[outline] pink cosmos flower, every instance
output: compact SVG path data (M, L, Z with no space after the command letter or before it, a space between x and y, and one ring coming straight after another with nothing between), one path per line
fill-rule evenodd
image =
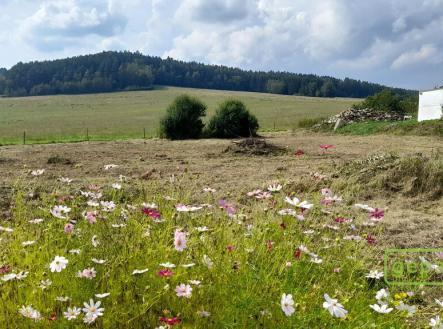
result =
M160 317L160 319L159 320L169 326L173 326L177 324L181 323L181 319L180 319L176 317L169 318L165 317Z
M160 270L157 274L162 277L169 277L175 274L173 273L175 272L170 271L172 270L166 269L162 269L164 270Z
M325 150L327 150L331 148L335 148L335 146L330 144L321 144L320 147L321 148Z
M224 200L220 200L219 203L219 205L221 208L226 210L229 216L234 216L236 212L236 210L234 206L228 203Z
M299 149L295 151L294 155L297 156L301 156L305 154L305 152L303 150Z
M74 230L74 225L70 223L67 223L64 228L64 232L68 234L71 234Z
M229 245L228 244L227 249L229 252L233 252L235 250L235 246L231 245Z
M366 239L367 243L371 245L375 245L377 242L374 236L370 234L366 237Z
M155 219L159 219L161 216L159 212L156 209L147 207L143 207L142 210L143 213L149 217Z
M84 216L87 221L91 224L95 223L97 220L97 212L95 211L90 211L86 212L85 216Z
M375 208L369 212L370 216L370 219L373 221L379 221L383 220L384 216L384 210L378 209L380 208Z
M176 287L175 291L177 296L179 297L190 298L192 295L192 287L188 284L180 284L180 285Z
M186 233L179 230L176 230L174 234L174 245L176 250L180 252L182 252L186 247L187 240L186 239Z

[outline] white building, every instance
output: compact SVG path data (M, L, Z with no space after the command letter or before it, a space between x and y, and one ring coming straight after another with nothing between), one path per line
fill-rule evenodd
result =
M419 102L418 121L422 121L429 120L439 119L443 117L443 88L438 89L430 90L420 92L419 97Z

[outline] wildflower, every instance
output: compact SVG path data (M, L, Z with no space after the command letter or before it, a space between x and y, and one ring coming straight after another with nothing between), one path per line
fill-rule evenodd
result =
M94 248L95 247L96 247L100 244L98 240L96 239L99 238L95 235L91 238L91 242Z
M294 258L298 260L301 259L302 252L300 248L297 248L295 252L294 253Z
M416 313L417 307L414 305L406 305L402 300L398 306L396 306L396 308L397 310L407 312L407 316L412 316Z
M111 164L107 164L109 165L105 165L104 168L105 170L109 170L115 168L119 167L117 166L119 165Z
M20 272L16 275L16 279L18 280L22 280L28 276L29 272L26 272L22 271Z
M108 297L110 294L111 293L104 293L100 294L95 294L95 298L96 297L100 299Z
M58 180L61 182L69 185L73 180L69 178L64 177L60 177Z
M374 245L378 242L377 241L373 235L369 234L368 234L366 238L367 243L370 245Z
M381 279L384 275L384 273L380 271L376 270L371 270L366 276L366 278L375 279Z
M384 299L388 299L390 294L389 293L388 291L384 289L379 289L381 290L377 291L376 296L376 300L379 301Z
M100 201L100 205L102 206L102 210L106 212L111 212L115 210L116 206L114 202L112 201Z
M11 267L7 265L4 265L0 266L0 274L10 273L9 272L11 271Z
M199 210L203 208L204 207L198 206L191 206L179 204L177 205L176 206L176 211L179 212L194 212Z
M324 294L324 297L325 301L323 304L323 308L327 309L331 315L336 317L339 318L345 318L348 312L348 311L344 309L343 305L339 303L337 299L332 299L328 294Z
M95 223L97 220L97 211L88 211L84 214L84 218L91 224Z
M50 264L50 268L51 272L60 272L64 269L65 269L68 263L68 261L65 257L61 256L56 256L52 262Z
M67 234L71 234L74 230L74 225L70 223L67 223L64 227L64 232Z
M35 321L41 320L41 316L40 312L36 310L31 306L23 306L19 309L19 313L23 316L31 319Z
M291 294L285 295L287 294L283 294L281 298L281 307L286 316L291 316L295 311L293 298Z
M74 254L78 254L76 255L80 254L81 250L79 249L72 249L68 251L69 253Z
M24 241L23 243L22 241L22 246L29 246L36 243L36 241Z
M43 219L38 218L36 219L29 220L29 223L34 224L39 224L43 222L45 220Z
M438 300L440 299L435 299L435 301L439 306L443 308L443 301Z
M137 269L132 272L132 275L141 274L142 274L148 271L149 269L146 268L146 269L139 270Z
M71 208L61 205L57 205L53 207L53 209L49 212L55 217L61 219L66 219L66 215L70 212L71 212Z
M380 209L376 208L371 210L370 209L369 215L370 213L370 219L377 222L383 220L384 216L384 211Z
M439 316L434 317L436 318L431 318L429 324L430 327L439 329L443 329L443 324Z
M181 267L185 268L189 268L194 266L197 264L193 263L188 263L190 264L182 264Z
M331 148L335 148L335 146L330 144L321 144L320 147L321 148L324 150L327 150Z
M180 297L190 298L192 295L192 290L193 290L191 286L187 284L180 284L180 285L176 287L175 291L177 296Z
M205 226L203 227L196 227L196 230L199 232L205 232L209 230L209 228Z
M160 266L168 268L175 268L176 266L177 265L168 262L166 263L161 263Z
M116 190L120 190L122 189L122 185L119 183L115 183L111 185L112 188Z
M160 218L161 217L159 212L156 209L148 207L143 207L142 210L143 213L149 217L156 219Z
M62 297L60 296L55 298L56 301L65 302L69 301L71 298L67 296Z
M392 308L388 308L388 305L386 304L378 305L380 304L376 304L372 305L369 305L370 309L371 308L378 313L385 314L389 313L394 309Z
M222 199L221 201L220 199L218 203L221 208L226 210L229 216L231 217L235 215L236 211L235 207L231 204Z
M84 308L82 309L85 314L85 317L93 317L94 319L94 321L97 317L102 316L105 309L104 308L100 308L101 302L101 301L94 302L93 299L90 299L89 304L85 302L84 304Z
M213 263L211 259L206 255L204 255L203 258L203 263L209 268L207 269L211 269L213 267Z
M307 201L299 201L301 200L295 197L293 198L285 197L285 202L286 202L296 207L298 207L304 209L311 209L313 206L313 204L311 204Z
M69 321L76 319L81 313L81 309L76 307L70 308L72 307L68 307L67 311L63 313L65 318Z
M31 175L36 176L41 176L43 173L44 175L45 169L39 169L31 171Z
M294 155L297 156L301 156L305 154L305 152L303 150L299 149L295 151Z
M354 207L362 209L370 212L375 210L374 209L374 208L371 207L367 205L363 204L355 204Z
M85 278L91 280L96 277L96 272L94 268L87 268L80 271L77 273L77 277L81 278Z
M229 245L225 248L230 252L232 252L236 249L235 246L231 245Z
M186 242L187 244L186 237L186 233L183 232L179 230L176 230L174 236L174 245L176 250L180 252L182 252L186 247Z
M189 283L193 285L199 286L201 283L201 281L197 280L189 280Z
M46 280L41 280L40 285L39 283L39 287L43 290L47 289L51 284L52 286L52 281L48 279Z
M197 311L197 315L202 318L206 318L210 316L211 314L209 312L202 310L204 311Z
M274 242L270 240L269 239L266 243L266 244L268 251L272 251Z
M176 317L168 318L164 317L160 317L160 321L168 325L169 326L173 326L177 324L181 323L181 321L180 319Z
M175 274L173 273L175 272L170 271L172 270L166 269L162 269L164 270L160 270L157 274L162 277L169 277Z
M215 193L216 191L215 189L208 187L204 187L203 190L204 192L209 193Z

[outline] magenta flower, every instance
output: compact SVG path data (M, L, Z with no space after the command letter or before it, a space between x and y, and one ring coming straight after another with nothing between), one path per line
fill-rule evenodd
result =
M321 148L324 150L327 150L331 148L335 148L335 146L330 144L321 144L320 147Z
M186 237L186 233L179 230L176 230L174 234L174 245L176 250L180 252L182 252L186 247L186 242L187 244Z
M370 214L370 219L374 221L379 221L383 220L384 216L384 210L383 210L376 208L372 210L371 210L369 214Z
M65 233L70 234L72 233L74 229L74 225L70 223L69 223L65 225L64 230Z
M142 212L149 217L155 219L159 219L161 216L159 212L155 209L154 208L144 207L143 209L142 207Z
M221 208L226 210L229 216L234 216L236 212L236 210L234 206L228 203L224 200L220 200L219 203L219 205Z
M175 272L170 271L172 270L166 269L162 269L164 270L160 270L157 274L162 277L169 277L175 274L173 273Z

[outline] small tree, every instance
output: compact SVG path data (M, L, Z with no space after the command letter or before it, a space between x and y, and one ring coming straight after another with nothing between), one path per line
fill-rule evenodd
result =
M209 137L220 138L227 138L244 137L255 136L259 127L258 121L254 115L250 114L245 105L241 101L235 100L228 100L219 105L215 115L211 119L208 125L206 133Z
M188 95L182 95L177 97L167 109L166 115L161 119L160 126L161 135L171 140L194 139L201 137L204 125L201 118L206 115L206 105L196 98Z
M356 108L368 108L376 111L383 112L387 112L404 113L405 111L401 103L401 100L399 96L395 94L389 89L386 89L372 96L369 96L366 100L361 103L353 106Z

